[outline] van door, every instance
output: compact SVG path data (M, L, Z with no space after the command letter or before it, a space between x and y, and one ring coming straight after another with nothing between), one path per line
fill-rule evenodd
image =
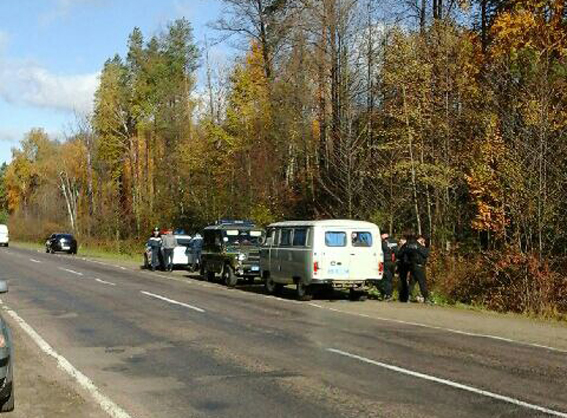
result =
M349 278L352 280L358 280L379 279L379 254L381 250L381 241L377 231L357 229L350 230L350 271Z
M282 228L279 235L278 258L278 273L280 280L287 283L292 281L293 273L292 266L290 265L292 262L290 249L292 244L292 238L293 228Z
M325 229L321 232L324 234L323 239L323 255L320 267L321 273L313 276L322 279L345 280L349 280L350 276L350 263L351 263L348 231L341 229Z
M271 272L272 268L272 255L274 251L273 249L275 244L276 230L275 228L269 228L266 233L265 241L260 250L260 267L263 273L264 271Z

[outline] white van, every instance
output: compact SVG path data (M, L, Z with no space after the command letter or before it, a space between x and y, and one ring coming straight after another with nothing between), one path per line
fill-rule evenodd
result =
M6 225L2 224L0 224L0 245L3 246L8 247L9 245L9 235L8 228Z
M274 223L268 226L266 238L261 250L260 267L267 291L272 294L280 292L284 285L293 284L297 285L297 295L300 300L310 300L315 286L350 289L352 299L365 295L365 286L367 281L381 280L383 275L383 256L379 226L369 222L349 220L324 220L322 221L290 221Z

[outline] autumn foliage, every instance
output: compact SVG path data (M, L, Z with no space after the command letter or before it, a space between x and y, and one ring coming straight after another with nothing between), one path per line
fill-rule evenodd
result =
M80 121L64 140L51 138L40 129L31 129L2 175L0 202L9 213L17 235L24 236L23 225L32 225L37 239L49 229L73 230L85 240L111 243L140 242L154 225L173 225L195 230L222 217L249 218L263 224L280 219L342 217L372 220L397 237L409 229L429 236L437 257L430 270L437 290L451 300L485 305L493 309L544 314L566 312L563 259L567 246L567 2L556 0L395 2L393 6L377 0L269 1L271 0L228 2L224 14L212 27L240 42L243 52L231 63L216 63L207 46L198 49L188 20L173 21L164 32L148 39L136 28L129 37L127 54L110 58L103 66L93 114Z

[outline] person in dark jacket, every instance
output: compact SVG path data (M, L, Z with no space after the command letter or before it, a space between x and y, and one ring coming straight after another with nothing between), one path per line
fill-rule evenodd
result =
M160 265L160 255L162 244L162 239L160 235L160 230L156 227L153 231L152 235L148 241L148 245L151 250L151 262L150 266L152 271L155 271Z
M409 293L408 278L408 274L410 270L410 266L408 257L407 244L407 238L401 238L398 244L398 251L397 264L399 279L399 285L398 289L399 295L399 301L404 303L409 301Z
M384 260L384 275L382 281L381 292L385 301L390 301L392 298L392 285L395 273L396 261L398 249L397 241L391 240L388 233L384 233L381 235L382 241L382 248Z
M429 256L429 250L426 246L425 237L421 236L416 239L407 242L407 255L409 263L411 275L419 285L421 294L424 299L424 301L430 303L426 280L426 271L425 267Z

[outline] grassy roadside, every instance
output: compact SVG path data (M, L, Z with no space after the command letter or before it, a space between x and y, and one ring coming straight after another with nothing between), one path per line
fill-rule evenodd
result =
M113 252L108 250L90 246L88 245L79 245L78 255L85 257L98 259L102 259L132 263L141 264L142 258L142 248L139 254L133 254ZM45 251L45 245L34 242L30 242L18 241L16 242L11 242L10 245L19 248L34 250Z

